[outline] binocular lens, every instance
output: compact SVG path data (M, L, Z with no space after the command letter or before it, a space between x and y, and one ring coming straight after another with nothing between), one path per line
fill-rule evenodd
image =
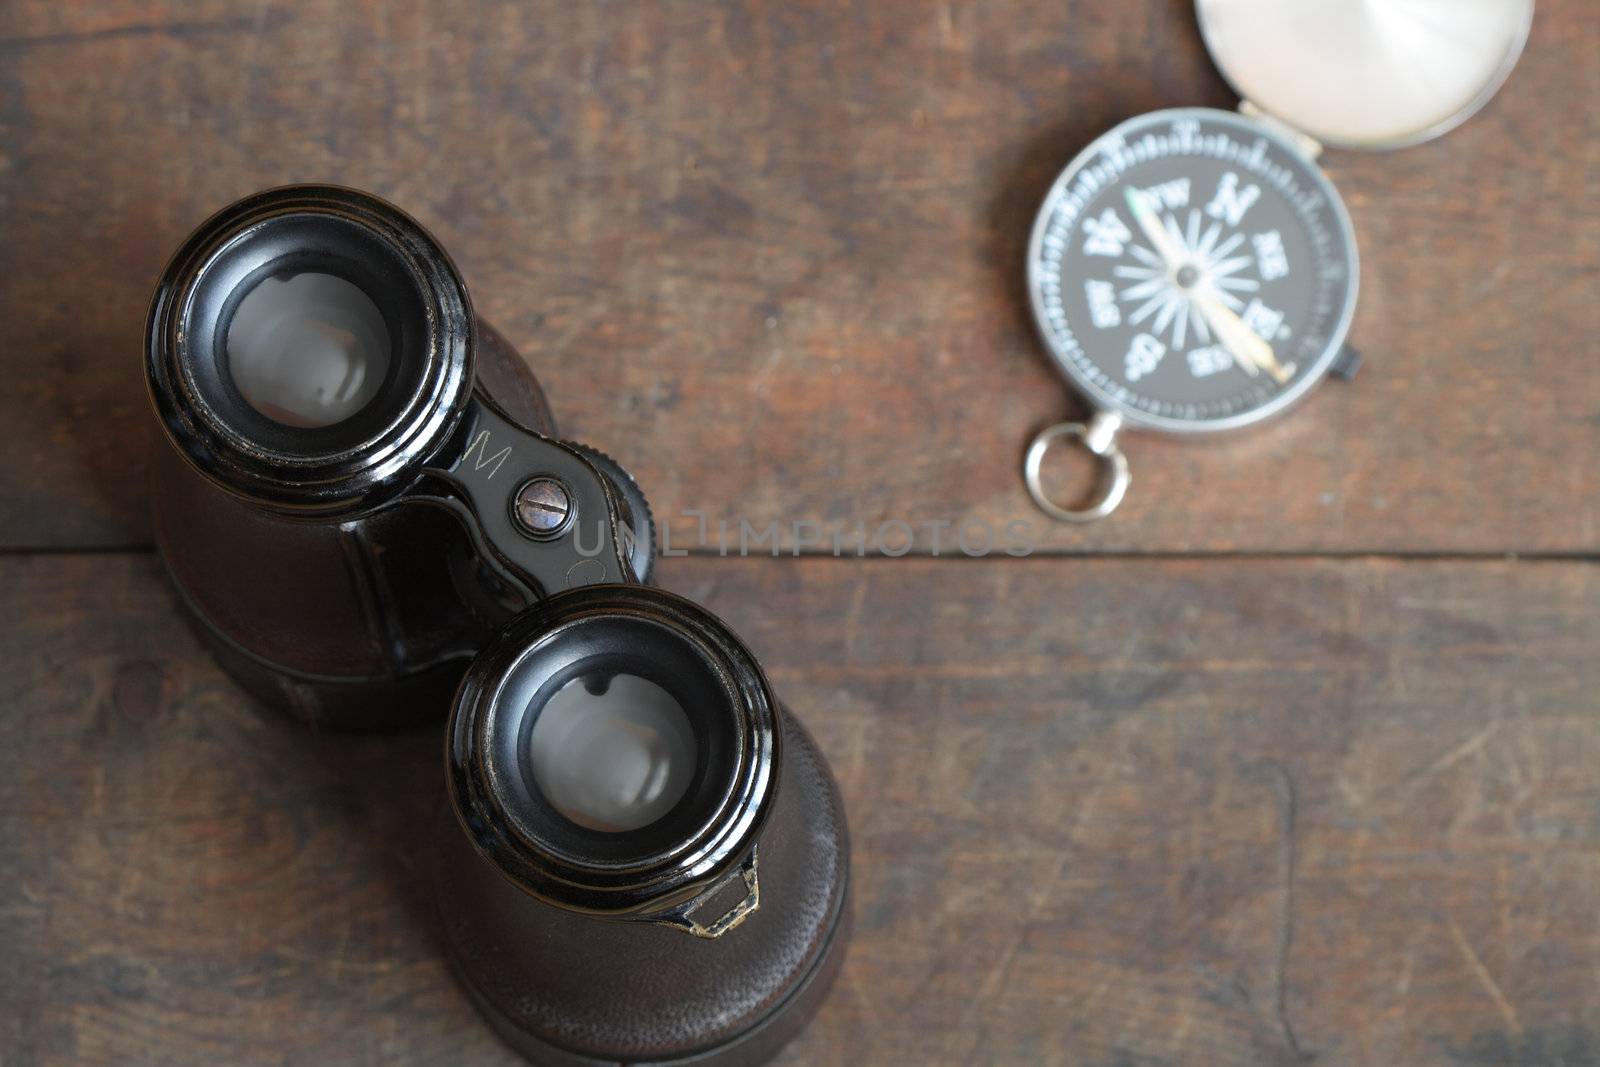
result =
M329 273L306 272L264 278L240 300L227 331L228 367L239 393L257 412L282 425L299 428L321 428L344 421L363 409L375 397L389 370L392 341L382 313L372 299L355 284Z
M647 679L630 674L592 673L571 679L550 696L534 722L529 738L529 757L535 781L551 805L565 818L587 829L612 833L631 831L649 825L666 815L687 792L698 763L695 735L683 707L667 690Z

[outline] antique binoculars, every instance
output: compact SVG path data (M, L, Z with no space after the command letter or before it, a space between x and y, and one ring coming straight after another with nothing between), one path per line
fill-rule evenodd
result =
M362 192L327 186L291 186L244 198L206 221L180 248L159 282L147 329L147 382L168 442L151 467L158 546L189 614L221 663L248 691L320 728L385 730L447 716L444 803L430 833L440 920L456 968L479 1008L508 1043L539 1064L755 1063L771 1054L813 1014L840 966L848 929L846 827L836 784L811 739L777 701L750 650L710 611L649 584L655 549L649 505L629 474L599 451L559 440L541 389L506 341L474 316L463 280L432 236L397 208Z

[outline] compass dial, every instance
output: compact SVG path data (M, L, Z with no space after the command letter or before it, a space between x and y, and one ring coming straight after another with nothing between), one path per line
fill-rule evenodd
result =
M1067 374L1097 404L1140 426L1177 431L1218 430L1252 423L1294 402L1323 376L1343 341L1356 300L1357 262L1353 233L1341 199L1319 169L1296 148L1255 119L1209 109L1177 109L1136 116L1096 140L1058 177L1038 215L1029 249L1028 274L1033 306L1044 340Z

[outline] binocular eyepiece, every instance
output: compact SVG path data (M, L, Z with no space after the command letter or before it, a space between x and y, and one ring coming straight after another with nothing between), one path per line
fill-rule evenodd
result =
M448 714L446 796L432 841L445 936L467 989L500 1034L537 1063L757 1063L789 1038L815 1009L839 964L847 924L845 826L835 784L807 735L780 707L754 657L726 625L705 609L651 585L655 538L647 501L625 469L599 451L560 440L540 386L502 337L474 317L462 278L434 239L405 213L363 192L327 186L293 186L250 196L210 218L184 243L161 278L147 329L147 379L168 442L151 466L156 539L186 608L221 663L253 694L325 729L391 729Z
M575 910L622 916L639 913L701 933L695 918L679 911L746 856L771 808L780 746L777 705L754 658L714 616L691 602L652 588L596 585L551 599L524 612L475 659L458 695L448 737L448 777L458 809L475 813L469 829L480 848L519 883Z

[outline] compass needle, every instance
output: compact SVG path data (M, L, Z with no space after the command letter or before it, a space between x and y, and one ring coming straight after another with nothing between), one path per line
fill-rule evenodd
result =
M1176 221L1170 214L1163 218L1165 232L1171 242L1170 247L1180 250L1179 254L1188 259L1188 245Z
M1235 313L1213 297L1197 294L1196 299L1202 312L1236 358L1247 360L1266 372L1282 385L1291 375L1279 362L1270 345Z
M1168 269L1175 269L1182 255L1174 246L1175 242L1150 207L1144 194L1131 186L1124 188L1124 199L1136 222Z

